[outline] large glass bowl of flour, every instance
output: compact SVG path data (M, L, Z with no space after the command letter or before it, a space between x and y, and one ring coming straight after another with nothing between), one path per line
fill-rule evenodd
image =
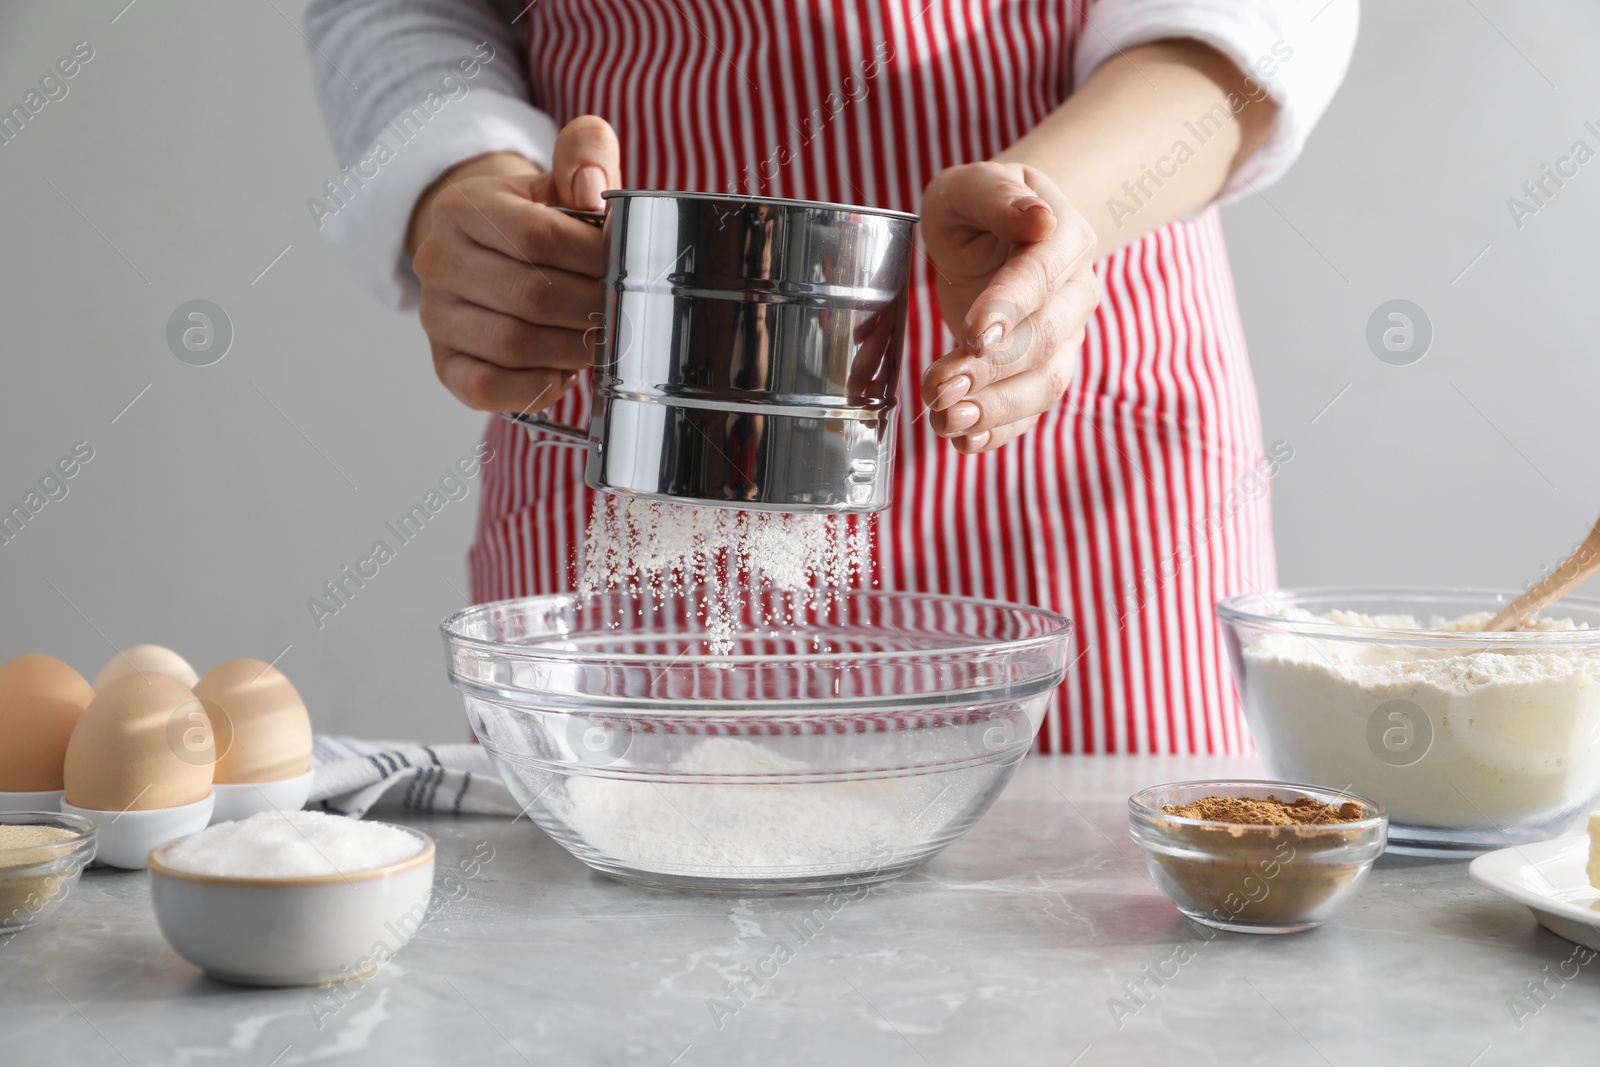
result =
M1228 598L1218 606L1250 729L1272 776L1310 782L1371 797L1389 809L1391 851L1470 854L1558 836L1595 804L1600 791L1600 603L1567 598L1522 631L1483 633L1492 614L1516 595L1506 591L1410 588L1362 589L1317 588L1256 593Z
M1049 611L990 601L872 590L753 595L729 641L725 619L708 634L702 595L689 593L660 597L620 592L551 595L473 606L443 622L452 680L463 694L470 724L519 804L550 836L591 867L624 880L658 886L746 892L812 890L885 881L920 865L970 828L995 800L1032 744L1065 666L1070 623Z

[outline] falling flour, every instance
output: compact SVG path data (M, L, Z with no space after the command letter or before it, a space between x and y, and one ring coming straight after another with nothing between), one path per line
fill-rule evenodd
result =
M672 764L673 773L714 779L663 783L608 777L571 776L562 795L549 801L564 821L597 851L632 868L660 872L773 878L796 869L867 870L882 863L889 847L903 839L911 823L890 802L895 794L884 782L803 782L815 767L784 757L762 744L730 737L709 737ZM658 599L684 595L697 607L713 655L730 653L738 634L755 626L768 632L787 627L794 612L814 595L859 584L870 568L870 517L784 513L674 504L598 493L585 540L578 591L585 596L618 589ZM788 783L716 782L717 776L792 776ZM942 808L919 817L936 820L947 817Z
M1246 682L1243 688L1258 741L1271 754L1277 772L1297 780L1343 788L1381 801L1394 821L1416 826L1487 829L1555 815L1588 803L1600 790L1600 646L1502 652L1330 639L1284 631L1245 637L1242 652ZM1295 608L1282 613L1288 622L1328 622L1346 626L1481 632L1491 617L1486 613L1422 623L1410 616L1368 616L1342 611L1317 617ZM1569 619L1538 619L1531 626L1540 631L1570 632L1579 628ZM1416 751L1385 749L1390 738L1417 746Z
M796 514L674 504L601 492L597 495L584 543L579 592L587 596L608 590L627 589L658 598L687 593L696 594L713 651L726 654L743 621L752 591L769 590L797 593L809 590L838 589L857 584L868 571L871 545L870 518L816 513ZM784 620L762 617L761 622L772 626Z

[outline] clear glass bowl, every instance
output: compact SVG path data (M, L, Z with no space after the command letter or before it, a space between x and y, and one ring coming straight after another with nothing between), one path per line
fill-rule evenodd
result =
M77 884L82 871L94 857L96 845L95 825L89 820L73 815L43 812L14 812L0 814L0 826L46 826L68 831L69 836L45 844L10 848L0 847L0 935L7 935L42 922L55 912Z
M1129 801L1130 833L1144 852L1153 880L1186 916L1204 925L1229 931L1267 934L1301 932L1321 925L1354 894L1385 846L1386 819L1381 805L1353 794L1284 782L1244 781L1196 781L1153 786L1133 795ZM1271 797L1290 803L1305 796L1327 804L1359 803L1369 814L1363 819L1342 823L1306 826L1241 824L1165 814L1162 807L1186 804L1208 796Z
M991 601L852 589L809 598L762 594L750 605L725 654L713 645L694 594L653 600L624 593L550 595L470 607L443 622L451 678L463 694L470 723L517 801L550 836L591 867L624 880L657 886L745 892L810 890L888 880L924 862L967 830L995 800L1030 747L1064 669L1070 623L1052 612ZM751 621L781 618L779 627Z
M1508 591L1408 588L1317 588L1235 596L1218 605L1247 719L1269 774L1354 790L1382 802L1390 816L1390 848L1402 853L1467 855L1558 836L1600 796L1600 604L1578 599L1561 600L1548 614L1588 629L1518 631L1505 633L1441 629L1443 622L1477 612L1493 612L1516 596ZM1307 620L1337 610L1389 618L1380 626ZM1391 617L1413 615L1414 625Z

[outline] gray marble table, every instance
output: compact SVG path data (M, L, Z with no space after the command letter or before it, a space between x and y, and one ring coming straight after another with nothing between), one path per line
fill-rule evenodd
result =
M1469 882L1464 863L1385 857L1348 909L1321 931L1283 937L1207 936L1183 919L1150 883L1126 828L1125 797L1138 786L1183 778L1259 772L1248 760L1030 757L996 807L965 837L920 871L844 905L821 925L797 926L815 899L702 897L638 890L593 874L525 821L435 817L415 823L438 839L440 873L493 852L389 967L336 1000L308 990L251 991L211 982L170 952L153 923L144 874L93 870L51 923L0 944L0 1065L342 1064L819 1064L929 1065L1320 1064L1367 1067L1377 1064L1594 1064L1600 1061L1600 963L1562 984L1547 980L1542 1004L1527 989L1560 969L1574 947L1536 926L1528 911ZM1188 944L1187 960L1130 1015L1113 1011L1113 998L1131 1006L1124 988ZM789 957L745 1001L726 1000L725 984L781 954ZM1512 998L1538 1010L1514 1016Z

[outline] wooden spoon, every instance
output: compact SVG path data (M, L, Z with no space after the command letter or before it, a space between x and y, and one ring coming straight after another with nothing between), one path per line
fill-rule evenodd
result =
M1546 578L1510 603L1493 618L1485 629L1489 632L1501 632L1519 628L1525 619L1536 614L1562 598L1600 571L1600 522L1597 522L1578 549Z

